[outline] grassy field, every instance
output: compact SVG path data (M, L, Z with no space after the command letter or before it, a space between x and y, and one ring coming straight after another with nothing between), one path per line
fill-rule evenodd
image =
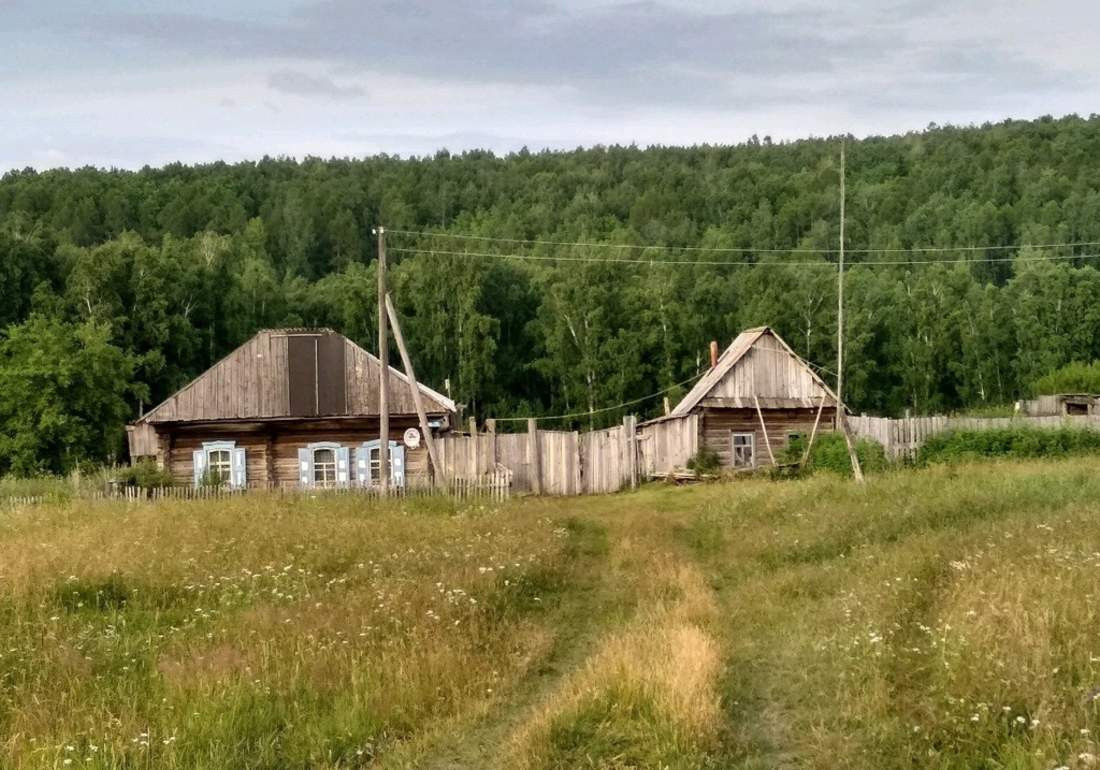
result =
M944 466L875 476L862 488L828 475L791 482L750 481L683 488L654 487L609 497L519 500L495 507L426 500L374 503L358 498L253 498L136 506L108 503L26 507L0 513L0 767L6 768L759 768L1080 768L1097 764L1100 719L1093 699L1100 678L1100 459Z

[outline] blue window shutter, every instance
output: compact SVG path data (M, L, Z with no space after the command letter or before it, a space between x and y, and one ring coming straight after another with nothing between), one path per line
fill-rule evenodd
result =
M347 484L350 479L350 468L349 449L346 447L339 447L335 452L337 468L336 469L336 479L338 484L343 485Z
M304 487L307 486L312 486L312 451L307 448L298 448L299 473L300 485Z
M204 450L193 450L193 468L194 486L198 487L201 483L206 470L205 465L205 461L206 455Z
M247 486L246 457L246 450L243 448L233 448L232 453L231 486L238 488L243 488Z
M380 446L380 442L377 438L363 443L361 448L365 462L365 475L362 484L365 486L370 486L374 483L371 478L370 455L372 449L376 449Z
M359 486L369 486L370 482L369 467L369 451L365 446L355 447L355 477Z
M394 486L401 487L405 486L405 447L401 444L390 441L391 480Z

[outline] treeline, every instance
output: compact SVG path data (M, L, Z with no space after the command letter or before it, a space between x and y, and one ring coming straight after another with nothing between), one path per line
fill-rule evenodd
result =
M331 326L373 350L375 338L375 224L387 226L393 289L422 379L439 388L448 380L454 396L480 417L586 412L647 396L688 380L704 365L709 339L727 342L743 327L769 323L829 376L835 357L838 140L809 140L780 144L765 139L731 147L655 148L616 147L496 156L481 151L419 159L285 160L119 171L93 169L9 172L0 181L0 386L0 473L63 470L83 460L105 460L122 452L121 425L201 371L261 327ZM854 409L887 413L940 411L1008 401L1025 393L1036 379L1069 362L1100 359L1100 222L1100 118L1093 116L946 129L848 142L847 396ZM660 410L659 397L630 408L645 415ZM600 412L592 422L618 421L623 411ZM946 251L908 251L915 247L986 247Z

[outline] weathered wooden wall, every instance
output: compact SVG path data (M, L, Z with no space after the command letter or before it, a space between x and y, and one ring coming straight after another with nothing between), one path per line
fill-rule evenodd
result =
M853 435L874 440L883 446L888 457L895 459L914 459L921 447L929 437L950 430L986 430L1016 427L1045 428L1073 427L1100 430L1100 415L1061 416L1020 416L1001 418L983 418L936 416L897 418L872 417L864 415L856 417L848 417L846 421Z
M702 444L717 454L723 467L732 467L731 437L733 432L753 433L754 437L754 463L756 467L772 465L772 455L779 462L782 452L788 447L788 434L796 432L810 435L818 411L812 408L788 409L762 409L765 425L761 426L760 415L755 409L704 408L701 418L702 424L701 436ZM835 408L825 407L822 411L819 432L832 431L834 424ZM767 451L770 443L771 454Z
M452 434L442 437L437 443L442 467L447 478L475 478L488 472L498 465L511 470L514 491L551 495L570 495L613 492L636 483L638 461L631 437L636 435L635 417L628 417L622 426L591 432L538 430L534 432L503 434L492 431L460 435Z
M792 356L777 339L767 334L762 336L743 355L735 366L706 394L707 398L747 399L746 404L751 403L752 397L803 400L808 404L816 402L825 391L805 363Z
M173 434L168 467L177 483L186 485L193 484L193 451L199 449L206 441L233 440L237 446L245 449L247 482L249 487L268 488L287 488L299 486L298 450L312 443L330 441L352 448L378 438L377 429L294 430L290 429L273 434L254 431L186 432ZM406 486L424 486L430 483L429 462L424 444L415 449L405 449ZM400 441L404 427L397 427L390 434L393 440Z
M677 468L684 468L689 460L697 454L699 447L699 414L689 414L682 417L673 417L642 425L639 429L638 443L639 457L639 472L644 477L666 474Z
M175 394L150 411L139 422L157 423L276 418L336 415L365 417L378 415L378 390L380 365L376 357L349 340L332 332L261 331ZM391 367L389 374L389 406L391 413L416 414L407 377ZM421 384L426 411L433 415L449 415L451 411L445 397ZM316 378L312 389L292 405L291 390L291 369L296 372L296 381ZM294 346L298 351L292 362L290 338L305 344Z

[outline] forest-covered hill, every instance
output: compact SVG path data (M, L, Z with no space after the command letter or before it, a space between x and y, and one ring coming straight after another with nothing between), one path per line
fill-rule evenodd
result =
M393 288L421 378L438 387L448 378L456 398L482 417L587 411L647 396L696 375L709 339L727 341L743 326L770 323L802 354L829 370L835 358L835 256L838 233L838 139L775 144L766 139L728 147L659 148L608 147L496 157L483 151L423 158L309 159L119 171L90 169L10 172L0 179L0 409L0 471L64 470L79 461L106 459L121 452L121 424L192 377L260 328L288 325L330 325L372 349L375 345L374 224L387 226ZM1100 359L1100 355L1100 116L1003 123L847 141L847 239L848 248L846 392L854 409L885 412L940 410L1003 402L1026 392L1033 380L1070 361ZM437 252L569 258L524 260ZM648 415L660 407L656 398L630 409ZM537 244L522 241L616 244L620 247ZM459 240L454 233L518 241ZM964 247L954 251L908 251L916 247ZM596 420L617 421L623 412L610 411Z

